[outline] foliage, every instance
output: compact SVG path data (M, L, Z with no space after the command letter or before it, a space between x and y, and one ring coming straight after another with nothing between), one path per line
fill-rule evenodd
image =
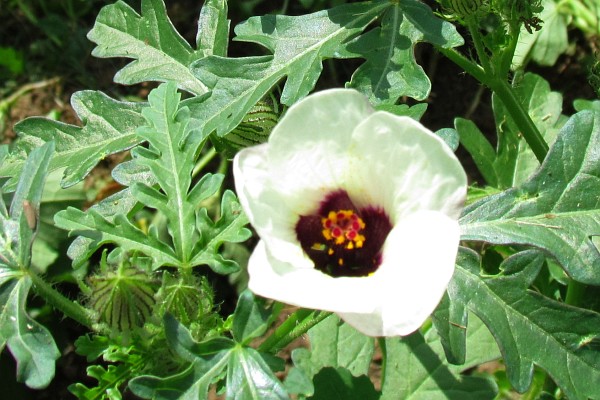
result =
M568 29L573 25L589 36L597 32L597 9L590 1L444 0L434 12L422 0L322 1L283 2L287 15L261 0L228 4L226 0L207 0L199 12L194 44L176 29L163 0L143 0L139 3L119 1L101 8L88 35L96 58L126 58L114 75L114 83L151 85L147 100L114 98L98 90L77 91L70 100L80 125L35 116L15 124L15 143L0 147L0 174L3 178L0 205L0 346L16 360L16 380L38 390L52 383L62 351L50 308L64 314L64 323L81 325L86 332L75 341L77 354L84 356L91 382L73 382L68 389L79 399L121 399L128 390L145 399L205 399L212 390L229 399L326 399L330 398L365 399L491 399L516 390L528 398L595 399L600 391L600 320L598 303L582 301L594 296L600 283L600 101L577 99L572 116L562 97L543 77L527 71L529 60L552 66L571 44ZM407 337L369 338L327 313L288 309L245 291L244 266L254 242L245 213L232 189L229 161L240 149L265 142L285 109L317 89L344 85L361 91L376 109L418 119L428 112L425 101L433 88L417 53L424 42L492 91L493 133L484 124L456 116L454 125L436 132L455 151L459 144L471 157L483 181L474 183L460 221L462 240L452 281L431 322ZM56 29L56 10L64 7L75 32L94 2L78 10L71 0L53 6L49 3L10 2L9 8L34 24L56 48L65 49L65 38ZM14 80L28 71L27 52L4 44L0 49L2 73ZM117 191L95 199L83 182L97 178L97 165L108 166ZM293 349L290 361L279 350L308 332L309 347ZM497 363L495 375L477 368L490 361ZM235 311L224 294L237 288ZM231 21L243 14L249 17L231 28ZM68 245L63 238L68 234L75 239ZM592 67L589 83L598 75ZM265 8L276 14L258 15Z
M27 297L32 286L33 274L30 270L31 264L31 248L38 222L39 205L48 166L54 147L52 142L32 151L26 162L9 210L2 200L0 211L2 250L0 254L0 348L7 347L15 358L17 363L17 378L33 388L41 388L47 386L53 378L55 369L54 362L60 355L51 333L28 314L26 307ZM7 147L2 147L0 157L5 160Z

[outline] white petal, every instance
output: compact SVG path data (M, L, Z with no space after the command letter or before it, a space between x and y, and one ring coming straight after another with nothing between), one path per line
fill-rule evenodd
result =
M348 323L369 336L386 336L407 335L417 330L435 309L444 293L453 273L459 240L459 226L457 222L438 212L421 211L409 216L398 224L389 234L384 247L383 263L373 276L380 282L381 302L380 307L376 313L366 315L360 312L340 313L341 317Z
M267 152L267 143L242 150L234 157L233 169L236 191L242 206L252 225L256 230L260 237L267 241L279 259L286 260L290 257L295 260L304 255L303 251L297 245L297 240L295 230L298 215L289 209L277 190L272 185L268 167ZM312 264L307 266L312 269Z
M467 178L462 166L450 149L442 140L418 122L406 117L401 117L382 112L376 112L363 121L355 130L349 157L351 164L348 169L353 173L346 180L347 190L351 198L359 205L379 205L387 211L393 222L417 210L437 210L455 218L459 217L466 195Z
M268 159L273 181L278 183L278 190L285 199L288 206L299 214L304 215L314 212L319 203L329 192L340 188L341 176L347 173L348 165L347 157L353 131L373 110L365 97L355 90L343 89L333 89L314 94L293 105L287 112L273 131L269 139Z
M269 253L263 241L261 241L254 250L249 261L248 269L250 277L249 288L258 295L301 307L336 312L358 312L367 314L375 312L380 305L380 282L370 277L357 278L345 277L333 278L315 269L297 268L304 260L296 260L292 265L279 260Z

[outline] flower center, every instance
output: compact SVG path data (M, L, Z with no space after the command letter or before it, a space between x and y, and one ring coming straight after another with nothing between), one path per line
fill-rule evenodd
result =
M366 276L371 274L381 265L381 249L391 228L391 224L387 216L380 208L370 207L358 209L351 201L346 191L337 191L326 197L316 215L301 216L296 225L296 231L297 237L303 249L315 264L315 268L334 277L345 276Z
M336 245L343 245L346 249L351 250L355 248L361 248L366 238L359 233L365 228L365 222L351 210L339 210L329 212L327 217L323 217L321 220L323 228L322 233L323 237L328 241L334 241Z

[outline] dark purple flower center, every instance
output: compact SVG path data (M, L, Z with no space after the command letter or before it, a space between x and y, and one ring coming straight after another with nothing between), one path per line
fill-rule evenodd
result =
M316 215L300 216L295 228L297 237L304 251L314 263L317 269L333 277L348 276L366 276L376 271L382 260L381 250L386 238L392 227L388 217L383 210L377 207L358 208L353 204L346 191L341 190L332 193L326 197Z

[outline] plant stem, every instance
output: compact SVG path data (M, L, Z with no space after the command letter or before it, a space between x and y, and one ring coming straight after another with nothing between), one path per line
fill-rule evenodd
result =
M492 90L500 99L517 125L527 143L534 153L539 162L543 162L548 151L548 146L540 133L525 109L516 97L511 87L503 80L498 77L492 76L489 71L484 70L483 68L452 49L445 49L438 47L439 51L462 68L469 74Z
M192 172L192 177L193 177L197 176L200 171L217 155L217 151L214 147L209 149L196 164Z
M381 372L381 380L380 378L381 388L383 389L385 382L386 377L387 361L387 355L386 338L382 337L378 337L380 338L377 338L377 342L381 350L382 355Z
M94 320L91 312L79 304L67 298L55 289L41 277L32 271L28 271L28 275L31 279L33 284L32 286L36 293L40 296L49 304L61 312L66 316L91 329L93 329Z
M478 27L478 23L476 19L470 18L467 24L468 29L473 41L474 46L483 69L488 76L494 76L495 70L486 51L483 43L479 34Z
M504 80L494 80L495 81L489 86L500 99L509 112L524 138L527 143L540 163L544 161L549 148L541 134L531 119L528 113L516 97L511 87Z
M453 49L443 48L436 45L436 49L442 54L460 67L467 73L472 76L480 82L486 85L488 79L485 72L481 66L475 63L460 53Z
M311 328L332 314L329 312L300 309L293 313L258 347L258 351L275 353L290 343L307 332Z

